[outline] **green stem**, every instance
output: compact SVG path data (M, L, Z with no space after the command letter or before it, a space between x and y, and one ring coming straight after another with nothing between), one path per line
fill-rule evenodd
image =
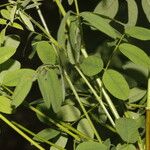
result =
M84 75L76 65L75 68L83 79L94 95L96 99L100 104L102 108L106 114L112 125L115 127L115 124L111 116L107 110L100 97L99 97L94 89Z
M63 131L75 138L77 141L81 141L80 140L79 136L78 136L71 132L63 126L57 122L50 118L40 111L32 106L28 105L27 107L38 114L39 115L43 117L53 124L59 128Z
M59 9L63 16L67 15L66 14L66 12L60 1L61 0L55 0L56 3Z
M99 135L92 122L88 114L87 113L87 112L84 107L81 101L79 96L78 95L78 94L75 89L69 77L66 72L65 70L64 73L65 77L68 82L68 83L74 94L80 106L88 121L90 125L96 136L96 137L100 143L102 143L101 139Z
M14 121L12 121L12 123L22 130L31 135L46 143L50 145L50 146L54 146L56 148L60 150L65 150L65 149L49 141L44 139L43 137L39 136L28 129Z
M46 150L42 147L36 142L29 137L27 135L14 125L6 118L1 114L0 115L0 119L1 119L8 125L12 128L24 138L28 141L33 145L39 149L40 150Z
M79 12L78 1L76 0L74 0L76 11L77 15L79 16L80 13Z

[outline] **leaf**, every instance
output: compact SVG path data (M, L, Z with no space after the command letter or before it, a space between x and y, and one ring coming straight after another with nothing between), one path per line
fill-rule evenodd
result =
M93 150L94 147L94 150L108 150L108 148L103 144L102 144L95 142L84 142L80 144L79 144L76 149L77 150Z
M150 60L146 53L141 49L133 45L125 43L124 43L120 45L119 48L122 53L129 59L136 64L140 65L144 67L149 68L150 62Z
M62 20L59 27L57 35L57 39L58 43L62 46L63 49L66 49L66 36L67 38L66 33L66 24L71 12L69 11L68 11Z
M10 44L12 48L13 47L17 49L20 43L20 37L17 35L13 34L11 35L5 36L5 44L4 42L5 45L3 46L8 46L9 48Z
M135 0L126 0L126 1L128 5L128 21L126 25L126 27L135 26L138 18L138 8L136 3Z
M55 64L56 62L56 54L54 48L51 46L53 45L51 45L46 41L39 41L41 42L37 42L36 46L36 50L39 57L44 64Z
M144 97L145 93L146 95L146 90L141 89L136 87L132 88L130 91L129 98L129 102L132 103L133 103L139 100Z
M59 78L58 80L58 76L55 69L50 69L47 71L43 70L42 72L38 74L38 81L39 87L43 97L44 101L48 108L49 108L51 104L52 106L52 107L54 111L54 112L58 112L62 103L63 99L63 95L62 84L60 80Z
M1 11L1 15L4 16L2 17L8 20L10 19L10 12L6 9L2 9Z
M10 22L13 23L17 9L17 6L15 5L11 8L10 13Z
M70 122L75 121L79 119L81 114L78 108L75 107L71 105L65 105L61 107L59 113L58 111L57 115L60 120Z
M128 84L123 76L118 72L114 70L109 69L104 73L103 78L103 82L107 90L115 97L122 100L127 100L129 95L129 88Z
M73 4L74 0L68 0L68 4L71 5Z
M8 46L3 46L5 47L0 47L0 64L1 64L6 61L12 56L13 56L16 51L16 48Z
M73 16L70 22L69 33L69 37L70 47L71 48L67 49L69 59L72 64L78 63L79 61L80 56L81 42L81 35L80 26L80 22L78 18L74 17Z
M149 22L150 22L150 8L149 10L150 6L150 0L142 0L141 3L142 1L142 6L145 14Z
M111 18L114 18L116 15L118 11L119 5L118 0L103 0L101 1L100 1L94 10L94 14L95 13L102 15L107 16Z
M138 139L139 138L138 127L137 123L134 119L126 118L119 118L121 119L117 119L116 122L116 129L118 133L123 140L128 143L135 143Z
M23 12L19 11L20 18L22 19L23 23L27 26L30 31L34 31L34 28L30 20Z
M23 30L23 27L19 24L15 22L14 21L12 25L11 23L11 26L18 29Z
M7 20L2 18L0 18L0 23L1 25L5 25L7 22Z
M90 23L90 25L94 27L104 33L110 37L115 39L116 38L116 34L114 29L104 20L106 19L104 19L100 16L93 13L87 12L83 12L79 14L83 17L83 19L89 23Z
M135 146L131 144L125 144L123 145L117 145L117 149L115 150L136 150Z
M55 137L60 134L60 132L51 128L48 128L44 129L36 134L36 136L34 136L33 140L40 141L38 142L43 142L41 138L40 140L40 137L46 140L49 140Z
M55 144L62 147L63 148L65 148L66 144L67 144L68 138L64 136L60 136L58 140L57 140ZM52 146L50 149L51 150L58 150L58 149Z
M12 96L12 104L13 106L17 107L23 102L30 91L32 84L32 76L29 76L23 75L20 80L14 91L14 92Z
M33 82L34 80L35 71L31 69L20 69L18 70L11 70L8 72L6 72L5 76L4 76L2 84L8 86L17 86L18 85L20 81L23 76L24 76L28 77L26 78L31 77Z
M2 96L0 96L0 112L8 114L10 114L14 111L13 110L11 103L12 101L6 97Z
M135 27L129 27L125 29L125 33L134 38L141 40L150 40L150 29L145 28L141 27L133 26Z
M83 61L80 66L84 74L88 76L92 76L98 74L103 68L103 62L101 58L95 55L91 55L91 56L86 57L88 58L83 59Z
M77 127L77 130L81 131L83 133L89 137L94 138L94 134L93 130L92 130L90 125L87 119L83 118L85 119L80 120Z

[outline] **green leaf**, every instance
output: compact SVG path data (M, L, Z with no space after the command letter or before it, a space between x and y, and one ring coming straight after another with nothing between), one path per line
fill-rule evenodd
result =
M79 119L81 114L78 108L75 107L71 105L65 105L61 107L59 112L57 114L58 118L62 120L63 121L65 121L70 122L75 121Z
M72 17L72 18L70 22L69 33L69 42L71 43L68 43L70 47L67 49L68 57L71 63L74 64L79 62L80 55L81 43L81 35L80 26L80 22L78 18L76 17Z
M132 103L133 103L139 100L144 97L145 93L146 95L146 90L141 89L136 87L132 88L130 91L129 98L129 102Z
M68 4L71 5L73 4L74 0L68 0Z
M19 13L20 17L23 22L27 27L30 31L34 31L34 28L30 20L23 12L19 11Z
M0 96L0 112L8 114L11 114L13 110L11 103L12 101L6 97L2 96Z
M56 54L54 48L51 46L53 45L51 45L46 41L39 41L41 42L37 42L36 46L36 50L39 57L44 64L55 64L56 62Z
M91 55L91 56L86 57L88 58L83 59L83 61L80 66L84 74L88 76L92 76L98 74L103 68L103 62L101 58L95 55Z
M5 47L0 47L0 64L1 64L6 61L12 56L13 56L16 51L16 48L8 46L3 46Z
M55 144L62 147L63 148L65 148L66 144L67 144L68 138L64 136L60 136L58 140L57 140ZM50 149L51 150L58 150L58 149L52 146Z
M117 120L116 121L116 129L118 133L123 140L128 143L134 143L138 140L139 136L138 130L138 126L137 122L133 119L127 118L121 118Z
M128 21L126 25L127 27L134 26L135 26L138 18L138 8L136 3L135 0L126 0L126 1L128 5Z
M23 27L19 24L15 22L14 21L12 25L11 23L11 26L18 29L23 30Z
M45 70L41 71L42 72L38 74L38 81L39 87L43 97L44 101L48 108L49 108L51 104L52 106L52 107L54 111L54 112L58 112L61 106L63 99L63 94L62 83L58 77L58 75L55 69L48 69L48 71Z
M150 22L150 0L142 0L141 3L142 1L142 6L145 14L149 22Z
M140 65L144 67L149 68L150 64L150 60L146 53L141 49L133 45L125 43L124 43L120 45L119 48L121 52L133 62L136 64Z
M5 45L3 46L8 46L9 48L10 44L12 48L13 47L17 49L20 43L20 37L18 35L12 34L13 35L9 34L11 35L5 36L5 44L4 42Z
M2 17L8 20L10 19L10 12L8 10L4 9L2 9L1 11L1 15L4 16Z
M122 100L127 100L129 96L129 88L128 84L123 76L118 72L114 70L109 69L104 73L103 78L103 82L107 90L115 97Z
M87 119L83 118L85 119L80 120L77 126L77 130L81 131L83 133L89 137L94 138L94 134L93 130L92 130L90 125Z
M31 69L20 69L18 70L12 70L11 72L11 70L4 75L2 84L6 85L7 86L17 86L18 85L20 81L23 76L24 76L28 77L26 78L31 77L33 82L34 80L35 71Z
M118 144L116 150L136 150L135 146L131 144L126 144L122 145Z
M55 137L60 134L60 132L51 128L47 128L45 129L44 129L36 134L36 136L34 136L33 140L40 141L38 142L43 142L40 138L40 137L46 140L49 140ZM39 137L39 138L38 139L38 137Z
M141 40L150 40L150 29L145 28L141 27L133 26L135 27L129 27L125 29L125 33L134 38Z
M116 38L116 34L114 29L108 24L110 23L107 23L105 19L100 16L93 13L87 12L83 12L79 14L83 17L83 19L89 23L90 23L90 25L94 27L104 33L110 37L115 39Z
M66 49L66 37L67 39L66 32L66 24L71 12L69 11L68 11L62 20L59 27L57 35L57 39L58 43L62 46L63 49Z
M101 15L107 16L111 18L114 18L118 11L119 5L118 0L104 0L100 1L94 10L94 13L97 13Z
M7 20L2 18L0 18L0 23L1 25L5 25L7 22Z
M16 107L17 107L23 102L30 91L32 84L32 76L29 76L23 75L20 80L14 91L13 95L12 96L12 105Z
M93 150L94 147L94 150L108 150L108 148L103 144L102 144L95 142L84 142L80 144L79 144L76 149L77 150Z

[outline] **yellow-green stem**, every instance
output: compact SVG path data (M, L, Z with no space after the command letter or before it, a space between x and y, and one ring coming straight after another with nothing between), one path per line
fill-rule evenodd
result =
M33 140L18 128L13 124L6 118L1 114L0 115L0 119L2 120L14 130L19 134L33 145L40 150L46 150L38 144L38 143Z
M39 136L28 129L14 121L11 122L19 128L31 135L46 143L50 145L50 146L54 146L56 148L60 150L65 150L65 149L51 142L44 139L43 137Z

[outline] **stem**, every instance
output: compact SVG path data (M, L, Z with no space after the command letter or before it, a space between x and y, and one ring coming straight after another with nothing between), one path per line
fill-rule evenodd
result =
M101 139L99 135L92 122L90 118L85 109L85 108L82 103L79 96L78 95L69 77L66 72L65 70L64 72L64 76L65 74L66 80L67 80L69 85L73 92L80 106L86 117L88 121L96 136L99 142L102 143Z
M59 9L63 16L67 15L66 14L66 12L60 1L61 0L55 0L56 3Z
M111 116L107 110L100 97L99 97L94 89L84 75L76 65L75 68L83 79L94 95L96 99L100 104L107 116L113 126L115 127L115 124Z
M80 13L79 12L78 1L76 0L74 0L76 11L78 17Z
M41 11L38 5L36 7L36 8L42 23L44 27L47 32L48 34L49 32L49 30L46 23ZM34 3L37 4L37 2L36 0L33 0Z
M42 147L36 142L29 137L27 135L14 125L6 118L1 114L0 115L0 119L1 119L8 125L12 128L24 138L28 141L33 145L39 149L40 150L46 150Z
M63 126L50 118L40 111L32 106L28 105L27 107L31 109L31 110L35 112L39 115L43 117L53 124L59 128L63 131L75 138L77 141L80 141L80 138L78 136L71 132Z
M54 146L54 147L59 149L60 150L65 150L65 149L49 141L44 139L43 137L39 136L28 129L14 121L11 122L19 128L31 135L46 143L50 145L50 146Z
M146 115L146 150L150 150L150 76L149 74L148 83L148 87L147 96L147 100Z

